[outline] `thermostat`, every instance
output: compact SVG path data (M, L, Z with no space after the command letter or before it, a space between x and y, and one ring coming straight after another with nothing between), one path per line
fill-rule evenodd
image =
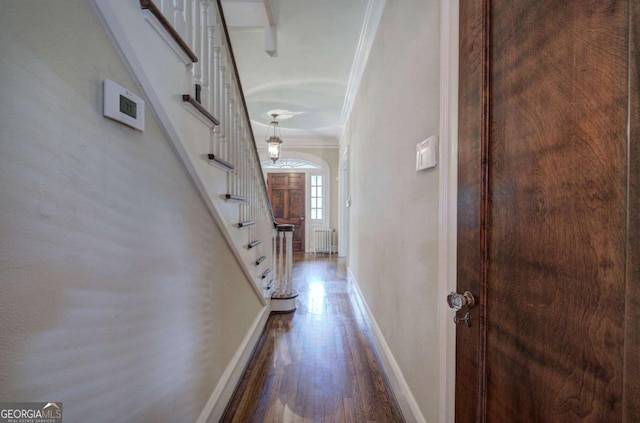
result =
M417 144L416 157L416 171L426 170L435 167L437 164L437 151L438 137L435 135Z
M103 115L107 117L144 132L144 118L145 104L143 100L123 87L111 80L105 78L103 89L104 93L103 106Z

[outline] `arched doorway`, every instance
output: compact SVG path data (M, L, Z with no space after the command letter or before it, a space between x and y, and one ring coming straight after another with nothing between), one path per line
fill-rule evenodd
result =
M304 231L307 235L304 244L304 252L316 251L312 235L317 228L331 228L330 209L330 168L327 162L320 158L310 154L300 153L291 153L282 157L275 163L267 159L261 162L263 173L267 181L270 173L279 173L304 174L305 185L304 212Z

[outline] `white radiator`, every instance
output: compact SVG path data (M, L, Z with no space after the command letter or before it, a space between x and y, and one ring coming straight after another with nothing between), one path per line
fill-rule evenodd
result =
M333 254L332 241L333 229L325 228L315 228L314 231L314 252L319 253L326 253Z

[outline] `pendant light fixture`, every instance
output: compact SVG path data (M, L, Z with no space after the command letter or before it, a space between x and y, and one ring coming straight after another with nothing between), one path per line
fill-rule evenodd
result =
M268 147L268 156L274 163L280 158L281 150L282 139L281 138L279 125L276 118L280 115L274 113L270 115L273 117L273 121L270 122L270 126L265 137Z

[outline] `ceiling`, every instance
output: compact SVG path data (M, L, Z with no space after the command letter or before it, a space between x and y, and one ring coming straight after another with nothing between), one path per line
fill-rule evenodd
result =
M255 136L259 146L267 132L272 112L278 113L284 147L288 144L303 147L336 147L347 118L384 4L383 0L223 0L223 6L237 65Z

